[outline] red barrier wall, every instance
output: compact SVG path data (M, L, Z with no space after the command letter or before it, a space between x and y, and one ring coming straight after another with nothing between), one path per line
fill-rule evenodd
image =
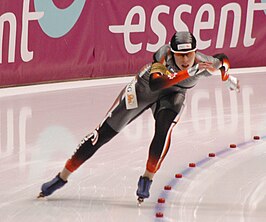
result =
M132 1L99 0L95 1L77 0L2 0L0 6L0 76L1 86L28 84L43 82L87 78L118 76L136 73L140 67L151 60L153 52L169 40L175 30L191 30L198 40L198 48L205 53L210 54L225 52L229 57L233 68L246 67L266 66L266 30L265 26L266 10L265 0L242 0L230 1L202 0L198 1L188 0L171 1L167 0L142 1L138 0Z

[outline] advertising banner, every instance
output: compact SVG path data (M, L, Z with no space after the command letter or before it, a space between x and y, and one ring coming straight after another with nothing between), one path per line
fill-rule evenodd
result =
M227 54L233 68L266 66L266 30L265 26L266 12L266 0L239 0L231 1L201 0L197 1L189 0L131 1L99 0L95 1L83 0L2 0L0 7L0 78L1 86L19 85L79 79L122 76L137 73L141 66L152 60L153 53L170 40L175 31L190 30L198 40L198 49L207 54L214 54L222 52Z

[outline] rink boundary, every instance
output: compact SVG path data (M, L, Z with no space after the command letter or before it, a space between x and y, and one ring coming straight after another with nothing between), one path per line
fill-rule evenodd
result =
M22 86L13 87L7 88L1 88L0 91L0 98L4 97L20 95L47 92L63 90L82 88L89 87L104 86L118 84L124 84L129 82L133 77L134 76L128 76L126 77L119 77L111 78L97 79L83 80L66 82L54 83L50 83L38 85ZM238 68L232 69L230 70L230 74L236 75L243 74L265 74L266 72L266 66L262 66L264 67L242 68Z
M165 217L160 219L160 222L167 221L171 221L171 215L169 215L165 214L165 210L171 208L167 202L169 198L174 192L171 192L171 190L163 190L163 188L158 197L158 200L162 198L165 199L166 203L162 204L158 202L158 203L155 204L154 209L154 222L158 222L158 218L156 216L157 213L161 213ZM211 162L211 160L226 154L229 155L233 155L235 150L230 148L230 144L229 146L223 148L219 151L215 153L215 157L206 157L196 162L195 161L196 167L200 167L206 163ZM184 179L184 177L188 177L190 173L194 172L194 168L189 167L185 167L180 173L182 176L182 178L173 178L169 180L166 184L167 185L174 189L176 189L178 186L179 181ZM259 141L265 142L266 138L266 135L262 135L259 140L252 139L236 144L236 150L240 151L243 150L251 148L254 145L258 144Z

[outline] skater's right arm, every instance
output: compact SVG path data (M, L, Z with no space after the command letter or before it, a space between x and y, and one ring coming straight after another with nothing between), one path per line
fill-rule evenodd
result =
M172 56L169 45L163 45L158 51L154 53L153 57L154 61L153 63L150 71L149 84L151 90L154 91L170 87L190 77L200 73L205 69L209 67L211 63L207 61L203 62L195 62L194 66L186 70L181 70L177 72L172 71L167 69L166 65L167 61L167 60L172 58Z
M149 85L151 90L153 91L170 87L171 86L176 84L181 81L190 77L190 75L194 75L194 73L189 74L189 70L185 70L181 71L175 73L170 71L162 64L158 62L157 63L153 63L151 69L150 74ZM194 71L192 72L196 72L197 71L197 67L194 67Z
M198 74L202 72L203 70L208 69L209 66L211 66L211 63L207 62L201 63L199 63L190 68L185 70L181 70L177 72L172 72L167 69L164 65L158 62L154 63L153 63L151 68L149 80L149 85L151 90L154 91L161 89L167 88L172 86L190 77Z

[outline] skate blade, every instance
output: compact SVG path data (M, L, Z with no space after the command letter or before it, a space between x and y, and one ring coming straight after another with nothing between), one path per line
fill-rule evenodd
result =
M137 200L138 202L138 206L142 206L140 205L144 202L144 198L140 197L139 196Z
M37 199L44 199L45 197L45 196L41 191L37 197Z

